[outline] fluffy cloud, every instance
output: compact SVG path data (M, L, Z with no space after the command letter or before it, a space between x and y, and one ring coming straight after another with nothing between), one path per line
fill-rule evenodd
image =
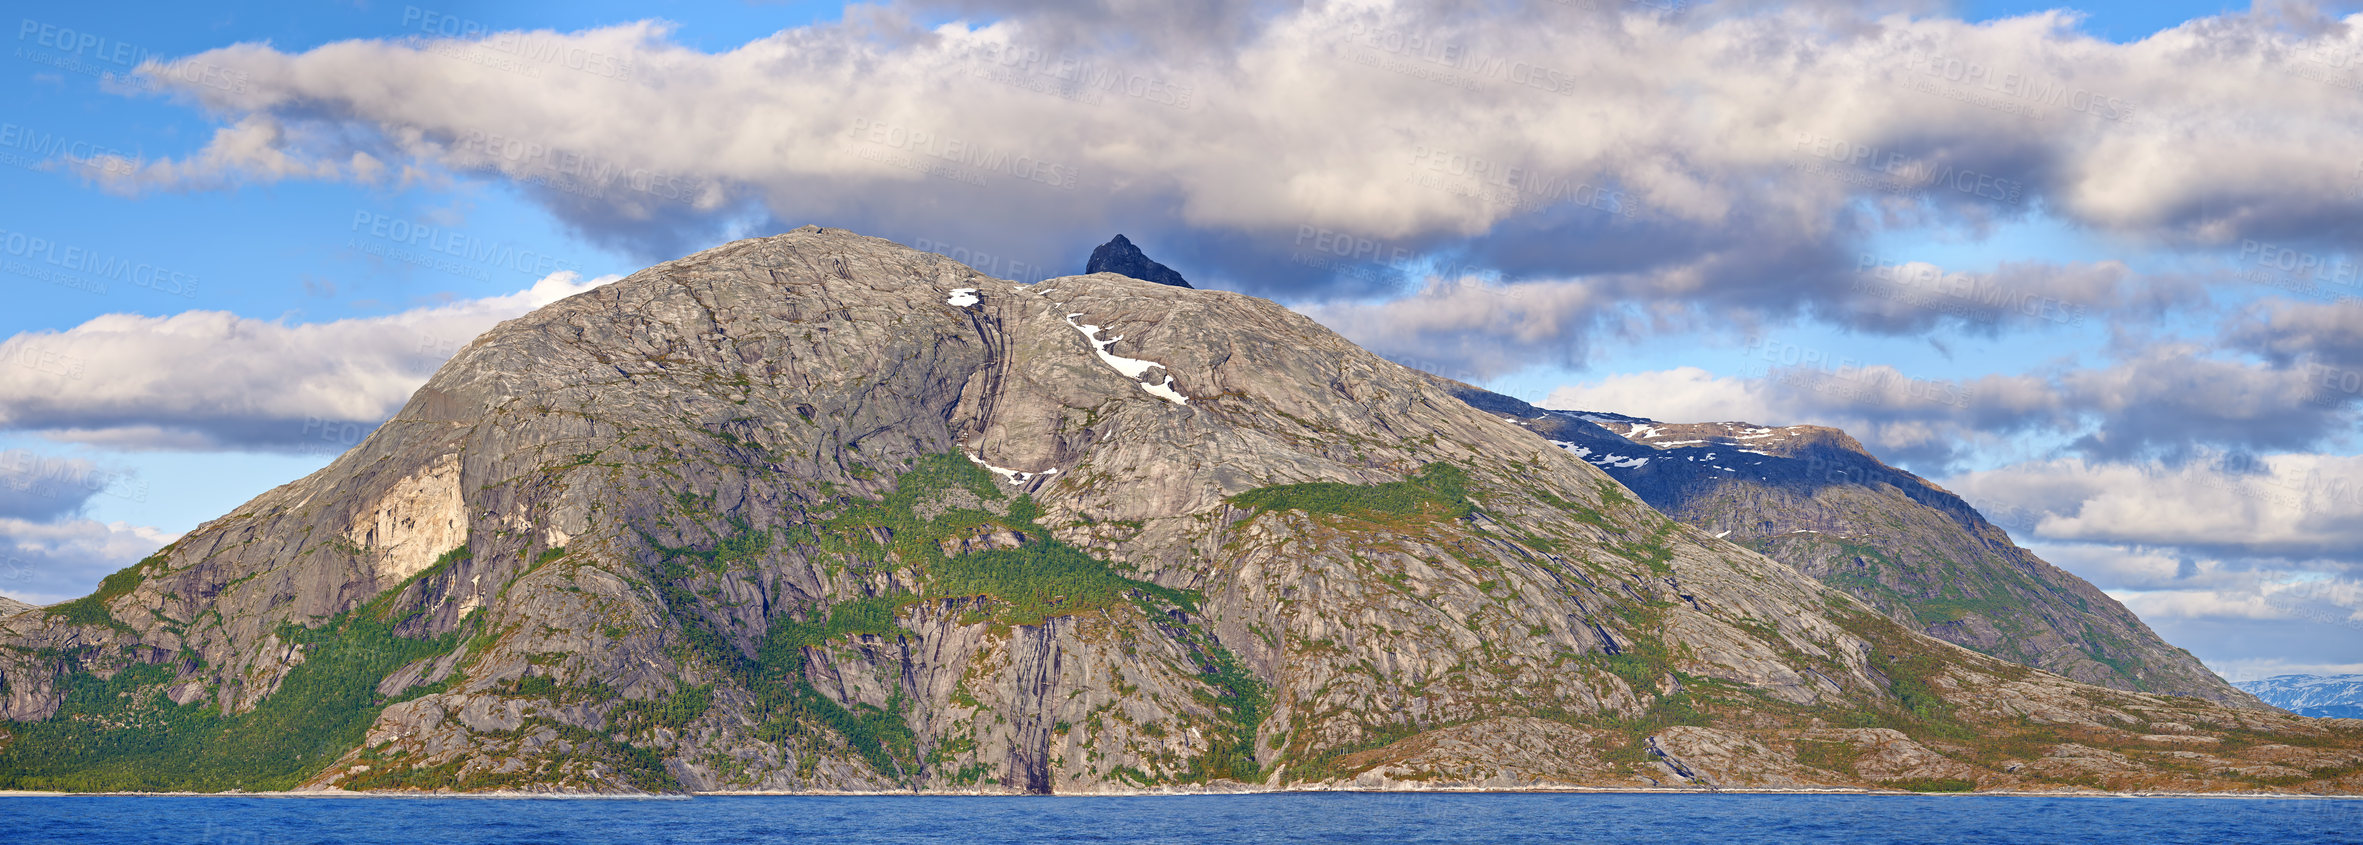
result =
M2356 636L2363 631L2363 576L2350 561L2228 557L2164 546L2036 541L2028 544L2038 555L2095 584L2139 615L2170 642L2198 646L2207 664L2234 681L2294 672L2352 672Z
M144 491L137 479L125 472L104 470L88 459L59 457L21 449L0 451L0 516L42 520L77 512L92 497L102 492L125 494Z
M2076 457L2034 462L1952 477L1945 483L2003 525L2042 540L2095 542L2177 549L2190 554L2297 561L2338 561L2363 567L2363 457L2304 454L2284 454L2253 458L2188 462L2181 465L2093 463Z
M2349 298L2330 303L2308 303L2277 299L2256 303L2245 310L2224 332L2226 341L2282 361L2304 361L2319 365L2317 375L2328 377L2318 385L2333 393L2355 393L2363 390L2352 375L2363 366L2363 300ZM2335 373L2322 372L2321 368L2337 368Z
M39 432L51 438L118 449L294 449L323 431L364 431L391 416L417 387L458 348L497 322L613 280L613 276L584 281L573 273L560 271L517 293L407 311L387 316L302 324L257 320L224 312L195 311L162 317L110 313L63 331L31 331L0 341L0 361L39 362L41 366L0 367L0 428Z
M2363 111L2346 58L2363 51L2363 27L2298 8L2197 20L2130 45L2080 36L2069 13L2050 12L1981 24L1914 15L1925 5L1711 3L1671 17L1646 4L1537 2L1499 14L1387 2L1163 4L1112 0L1083 4L955 1L854 9L843 22L786 31L715 54L686 49L656 22L576 32L495 33L476 40L355 40L292 54L250 43L148 67L153 82L236 122L199 153L103 168L123 191L290 178L378 178L438 171L515 182L582 231L665 258L710 241L750 214L837 225L1063 266L1117 223L1170 261L1238 289L1310 297L1366 291L1354 271L1304 257L1303 231L1337 232L1390 249L1461 256L1519 279L1586 279L1588 295L1539 300L1524 324L1588 327L1603 299L1691 303L1781 315L1815 313L1877 330L1910 331L1934 318L1855 291L1861 243L1880 230L1936 226L1972 233L2037 211L2137 242L2220 248L2250 237L2325 244L2363 219L2347 142ZM2007 269L2044 276L2005 283L2070 303L2150 301L2114 290L2121 267ZM2018 319L1992 308L1959 315L1970 322ZM226 73L244 85L205 86Z
M36 604L48 604L85 595L100 578L151 554L177 537L155 529L123 523L103 523L86 519L63 519L45 523L0 516L0 594Z
M1675 421L1742 419L1763 424L1813 423L1846 429L1887 460L1915 464L1938 475L1977 445L2036 435L2063 437L2078 454L2109 461L2164 460L2179 464L2224 451L2301 450L2325 446L2351 434L2362 393L2323 388L2339 371L2229 358L2180 340L2125 345L2105 367L2055 367L2038 372L1954 380L1914 378L1888 365L1851 360L1815 348L1760 336L1749 341L1745 353L1766 363L1761 376L1716 375L1694 367L1618 375L1556 389L1541 403L1546 407L1612 411Z

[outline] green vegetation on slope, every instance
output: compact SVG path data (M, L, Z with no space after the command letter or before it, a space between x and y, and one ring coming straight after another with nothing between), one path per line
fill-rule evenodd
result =
M1118 575L1105 561L1057 540L1036 521L1042 511L1029 497L1007 498L988 472L955 452L921 458L877 501L839 501L838 510L808 530L818 547L870 565L915 566L924 576L917 592L868 596L809 610L804 620L776 618L748 655L696 610L703 598L687 585L703 571L720 575L734 562L768 550L773 535L732 519L732 532L707 550L668 547L648 539L662 559L659 590L699 652L755 695L761 737L777 743L824 726L882 775L905 780L919 772L918 746L899 692L882 707L864 704L843 705L813 688L805 676L806 650L854 636L902 637L894 618L903 607L921 600L977 597L987 601L992 622L1034 626L1056 616L1112 611L1132 603L1151 613L1196 607L1197 595ZM1212 648L1217 669L1208 678L1227 714L1260 713L1260 690L1219 647ZM959 548L962 542L994 536L1019 538L1015 546L987 543L985 548ZM1225 772L1252 771L1252 764L1225 758L1207 764ZM1253 727L1248 728L1237 753L1252 757Z
M390 700L375 691L386 675L413 661L449 652L462 637L457 633L426 641L395 636L387 623L349 612L316 629L286 625L280 637L305 648L305 658L254 711L224 717L208 696L187 705L175 705L163 693L175 676L170 665L138 664L122 668L105 678L79 664L61 682L67 696L57 713L49 720L12 726L16 738L0 754L0 788L77 791L168 791L279 790L293 787L359 744L368 726Z
M822 523L821 545L868 561L883 562L890 559L921 568L927 578L923 598L988 597L999 605L998 620L1010 624L1038 624L1051 617L1111 609L1132 601L1153 613L1159 604L1187 609L1197 606L1196 594L1118 575L1106 562L1056 539L1037 522L1042 510L1028 495L1010 499L997 487L992 474L955 452L924 457L897 479L896 488L875 502L851 502ZM1020 537L1016 547L971 548L947 555L945 545L995 535Z
M224 717L210 690L188 705L177 705L164 695L176 676L172 664L130 664L102 677L103 668L82 665L89 652L61 655L71 669L59 680L66 698L51 719L11 726L14 737L0 752L0 788L72 791L172 791L277 790L295 786L359 744L368 726L391 700L375 691L385 676L414 661L449 653L467 635L457 632L430 639L397 636L389 608L408 585L469 558L465 545L442 555L432 566L367 604L312 629L288 623L277 632L282 641L302 647L304 658L253 711ZM70 615L95 612L110 625L103 602L130 592L157 557L109 576L94 595L57 609ZM431 691L414 687L404 699ZM184 652L179 662L194 664L194 656Z
M57 605L45 612L70 624L128 630L122 623L112 617L106 603L131 592L148 574L151 564L161 568L164 551L160 552L105 577L92 595Z
M1421 515L1449 518L1467 517L1474 508L1466 498L1468 477L1464 469L1441 462L1428 464L1404 481L1367 485L1330 482L1316 482L1260 487L1229 498L1233 504L1256 511L1292 510L1375 521Z

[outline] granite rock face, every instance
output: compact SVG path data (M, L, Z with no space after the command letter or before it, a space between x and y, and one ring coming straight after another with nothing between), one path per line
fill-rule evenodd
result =
M1455 382L1448 387L1477 406L1520 423L1610 474L1655 508L1685 523L1784 562L1881 610L1905 626L1979 652L2100 686L2196 697L2247 708L2266 705L2212 673L2188 652L2168 644L2130 611L2092 585L2022 549L1961 498L1909 472L1885 465L1842 431L1818 426L1765 427L1744 423L1668 423L1610 413L1551 411Z
M34 608L34 605L0 596L0 616L6 616Z
M323 470L260 496L104 583L92 597L0 621L0 786L71 788L656 791L1102 792L1367 787L1950 785L1999 788L2354 791L2363 727L2084 685L1929 639L1789 566L1657 513L1592 464L1269 301L1100 273L1020 285L881 240L808 227L671 261L501 325L461 350L389 423Z
M1182 275L1166 266L1149 258L1122 234L1118 234L1110 241L1094 249L1087 262L1085 274L1112 273L1164 285L1185 288L1192 288Z

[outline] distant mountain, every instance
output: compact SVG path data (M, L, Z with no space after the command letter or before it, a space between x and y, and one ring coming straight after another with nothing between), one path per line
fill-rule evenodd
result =
M1178 272L1149 258L1122 234L1118 234L1110 241L1096 248L1088 259L1085 274L1107 272L1164 285L1183 288L1193 287Z
M1884 464L1841 430L1814 426L1763 427L1744 423L1669 423L1612 413L1553 411L1454 382L1465 401L1523 425L1605 471L1665 513L1719 537L1764 553L1871 604L1908 627L1964 647L2085 682L2120 689L2193 696L2249 708L2262 704L2217 676L2186 651L2168 644L2128 609L2092 585L2019 547L1961 498L1915 475Z
M2292 674L2234 684L2270 704L2303 716L2345 718L2363 718L2363 675L2353 674L2329 676Z

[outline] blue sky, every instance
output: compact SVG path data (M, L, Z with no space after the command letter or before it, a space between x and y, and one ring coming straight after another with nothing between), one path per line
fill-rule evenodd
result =
M1077 272L1091 245L1120 230L1200 284L1275 298L1400 361L1548 404L1660 416L1842 425L1880 454L1969 496L2028 545L2117 594L2174 640L2230 674L2363 667L2363 506L2322 483L2355 474L2363 340L2351 254L2363 228L2363 151L2338 152L2363 116L2363 38L2343 7L2093 2L2047 19L2048 3L1840 5L1508 3L1482 18L1403 8L935 0L908 4L744 3L654 7L617 3L49 6L20 9L0 95L0 286L0 476L0 593L54 601L261 491L315 469L365 433L471 334L539 303L718 241L822 222L964 256L1003 276ZM2240 507L2203 531L2138 516L2224 489L2297 491L2287 508ZM944 144L1006 157L939 179Z

